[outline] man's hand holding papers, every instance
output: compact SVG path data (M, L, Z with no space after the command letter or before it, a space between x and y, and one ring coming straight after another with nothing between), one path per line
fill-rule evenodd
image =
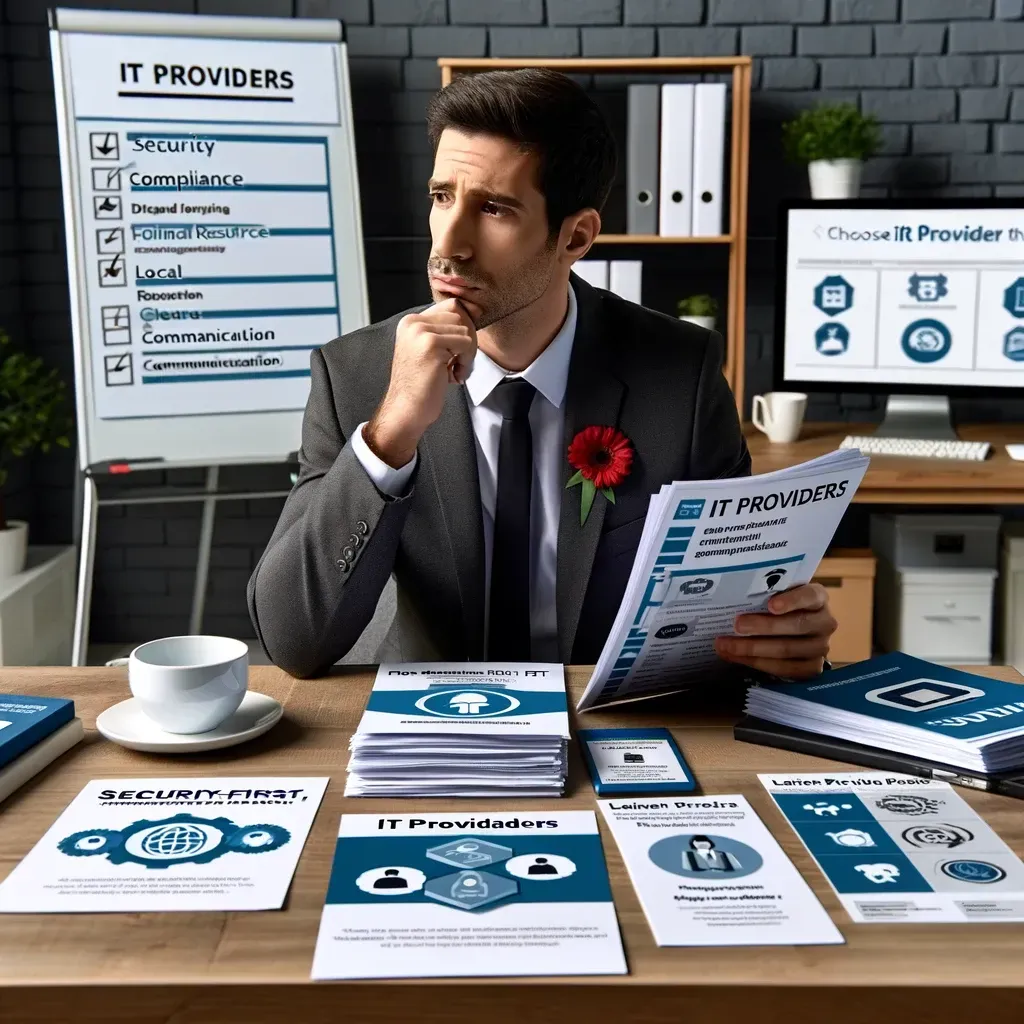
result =
M768 674L790 679L808 679L820 673L829 650L829 641L838 625L829 608L827 590L814 582L798 586L769 599L765 613L742 613L736 617L734 628L736 636L722 636L715 639L715 651L722 660L742 665Z

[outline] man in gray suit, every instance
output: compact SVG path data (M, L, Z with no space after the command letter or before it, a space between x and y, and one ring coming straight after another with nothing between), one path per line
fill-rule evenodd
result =
M380 660L539 660L583 664L596 662L625 590L651 494L670 481L747 475L751 465L730 391L722 374L723 341L717 334L640 307L582 281L570 270L594 243L615 168L615 144L599 111L580 87L557 72L530 69L463 76L434 96L427 117L436 160L429 186L432 248L427 267L434 302L331 341L311 357L311 390L303 424L299 477L248 587L249 608L262 646L275 663L298 677L323 673L350 649L368 623L390 576L397 581L398 609ZM721 658L793 679L820 672L834 626L824 589L812 583L774 596L766 613L740 616L735 635L717 640ZM565 488L573 472L566 455L569 442L587 426L613 426L629 439L634 461L610 500L599 492L582 526L579 487Z

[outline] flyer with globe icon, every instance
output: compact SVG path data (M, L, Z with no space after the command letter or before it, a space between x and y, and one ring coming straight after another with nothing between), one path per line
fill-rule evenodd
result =
M80 912L231 911L281 909L304 844L327 785L328 778L290 777L232 777L214 778L107 779L90 781L0 886L0 913Z
M312 967L313 979L343 979L624 974L626 965L594 811L501 810L492 808L457 813L343 814Z
M759 777L855 922L949 922L1024 921L1024 864L987 823L946 783L913 776L866 771L862 772L763 774Z

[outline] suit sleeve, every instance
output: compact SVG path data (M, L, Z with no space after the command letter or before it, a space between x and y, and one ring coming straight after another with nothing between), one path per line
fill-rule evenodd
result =
M751 461L735 404L735 398L723 374L723 339L717 332L713 332L706 348L698 385L695 406L691 456L691 477L698 480L746 476L751 474Z
M401 498L392 498L379 492L344 436L337 418L328 368L321 352L315 350L311 359L311 387L303 422L298 478L287 499L270 542L249 580L247 595L250 614L263 649L274 663L299 678L321 674L351 649L372 616L392 569L416 479Z

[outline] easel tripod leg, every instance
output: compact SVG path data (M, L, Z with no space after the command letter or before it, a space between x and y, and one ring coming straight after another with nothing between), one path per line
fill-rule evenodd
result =
M72 651L72 666L84 666L86 662L97 532L98 498L96 483L92 476L85 474L83 478L82 513L77 596Z

